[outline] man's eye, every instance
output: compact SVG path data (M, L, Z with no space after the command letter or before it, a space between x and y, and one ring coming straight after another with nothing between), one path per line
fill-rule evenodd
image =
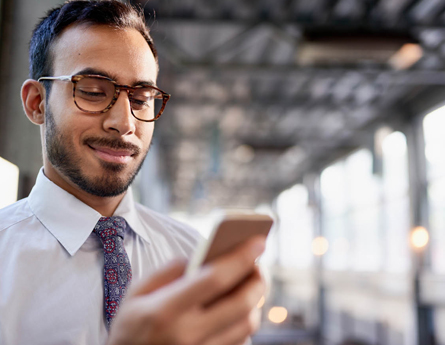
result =
M79 90L82 95L92 97L104 97L107 95L103 92L97 91L95 91Z
M132 99L132 104L133 108L137 110L141 110L141 109L150 107L150 103L149 100L147 101L135 99Z

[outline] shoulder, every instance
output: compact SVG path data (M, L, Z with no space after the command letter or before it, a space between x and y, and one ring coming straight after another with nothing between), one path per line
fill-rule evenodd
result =
M184 245L194 248L202 238L199 232L193 228L166 215L160 213L150 209L136 202L136 209L138 212L142 221L146 224L147 228L152 229L156 234L160 234L172 241L176 242L180 242Z
M18 201L4 208L0 209L0 232L11 227L12 226L22 222L29 218L34 216L33 212L29 206L27 197Z

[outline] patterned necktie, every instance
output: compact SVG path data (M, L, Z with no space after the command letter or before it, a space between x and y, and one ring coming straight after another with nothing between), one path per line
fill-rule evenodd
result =
M113 217L101 217L95 227L93 231L101 240L104 250L104 301L106 321L108 329L119 308L120 303L125 295L132 278L132 272L129 259L125 250L123 243L124 234L127 224L124 218L115 216Z

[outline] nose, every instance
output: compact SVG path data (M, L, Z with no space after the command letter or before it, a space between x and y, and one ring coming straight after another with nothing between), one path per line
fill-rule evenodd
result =
M113 106L105 114L105 119L103 125L105 131L110 132L118 133L122 136L136 133L135 132L136 126L136 120L132 114L130 101L129 96L127 90L122 90L119 94L117 99Z

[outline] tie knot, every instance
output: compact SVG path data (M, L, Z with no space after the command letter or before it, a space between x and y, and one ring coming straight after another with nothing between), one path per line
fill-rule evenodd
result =
M110 237L120 236L123 240L126 227L126 222L124 218L117 216L111 217L101 217L95 227L93 231L102 241Z

